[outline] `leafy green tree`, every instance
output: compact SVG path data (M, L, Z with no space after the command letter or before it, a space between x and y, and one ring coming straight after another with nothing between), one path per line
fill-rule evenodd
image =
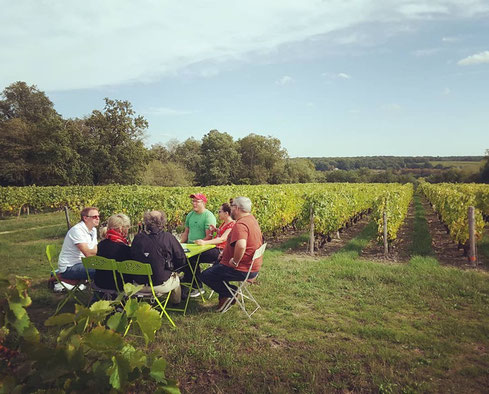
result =
M54 109L53 104L46 95L34 86L29 86L24 82L16 82L5 89L2 94L3 100L0 100L0 146L3 156L0 160L0 178L2 185L28 185L33 183L41 185L68 184L77 179L73 177L73 160L77 160L78 156L71 142L71 137L61 117Z
M141 116L137 116L131 105L128 101L113 100L106 98L104 111L95 110L84 122L89 129L88 137L92 146L90 158L93 166L93 180L95 184L107 184L111 183L128 184L134 184L139 182L149 160L149 154L143 143L144 130L148 127L148 122Z
M274 184L279 183L283 183L285 171L286 160L288 156L286 150L282 148L279 138L267 137L251 133L238 141L238 150L241 156L241 165L239 175L241 183L259 184L270 183Z
M18 185L23 186L28 184L28 175L30 166L28 160L28 155L30 148L27 142L29 133L29 124L18 118L14 118L4 121L0 121L0 150L2 153L0 156L0 185Z
M199 170L196 175L197 182L204 186L211 185L223 185L232 183L235 180L238 169L239 171L240 156L236 143L228 133L222 133L217 130L212 130L202 138L201 153L202 159L200 163Z
M336 170L329 172L326 177L327 182L344 182L357 183L358 181L358 175L356 171L339 170Z
M288 159L285 166L288 179L288 183L307 183L316 182L318 178L316 172L314 164L311 160L307 159L299 158L294 159Z
M148 165L142 179L142 184L147 185L172 187L177 186L192 186L193 177L192 174L185 169L181 164L168 161L169 162L162 162L158 160L152 160Z
M171 154L168 148L164 145L160 143L159 143L152 145L150 151L150 155L151 159L160 161L161 162L166 162L170 161Z
M484 158L485 163L481 169L480 174L480 181L484 183L489 183L489 149L486 150L486 155Z
M64 129L69 137L71 146L74 152L67 159L67 164L70 169L70 180L68 184L93 185L93 167L91 159L93 147L89 128L85 124L85 120L76 118L74 119L69 119L64 121Z
M172 151L172 161L180 163L194 176L198 173L203 159L201 148L203 144L193 138L189 138L182 143L174 145Z
M19 118L29 123L36 123L52 116L59 116L55 110L52 102L42 91L38 90L35 85L29 86L24 82L18 81L5 88L1 95L5 98L0 101L0 121L4 121L10 119Z

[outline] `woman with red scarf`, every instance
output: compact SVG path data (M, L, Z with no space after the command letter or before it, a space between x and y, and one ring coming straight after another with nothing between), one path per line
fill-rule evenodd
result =
M97 255L100 256L118 261L123 261L131 259L130 248L127 237L130 226L130 219L124 214L118 214L110 216L107 223L107 231L103 240L98 243ZM113 273L109 271L96 270L94 279L95 283L99 288L108 289L116 289L113 277ZM118 284L120 290L122 287L122 279L117 275Z

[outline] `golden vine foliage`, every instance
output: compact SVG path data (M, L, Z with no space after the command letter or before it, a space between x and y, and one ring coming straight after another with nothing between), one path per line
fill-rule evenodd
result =
M127 186L114 185L104 186L5 187L0 189L0 215L16 214L24 205L35 211L58 210L67 205L73 212L78 213L83 206L97 206L103 219L114 213L126 213L135 224L140 221L144 212L151 209L163 210L167 214L169 228L175 228L183 225L186 215L191 209L189 195L196 192L204 192L208 198L207 208L216 214L222 203L228 202L230 198L242 195L249 197L253 203L253 213L257 218L265 234L275 233L286 227L306 228L309 223L311 207L314 214L315 230L317 234L327 235L346 225L351 218L369 209L374 209L380 204L384 204L392 220L389 221L389 236L394 239L398 228L405 216L412 192L412 186L404 186L397 184L358 184L336 183L326 184L251 185L199 187L173 187ZM403 203L402 207L398 207L398 201ZM390 201L386 206L382 201ZM406 195L404 190L411 190Z
M422 183L420 187L422 191L431 203L435 211L440 215L442 220L448 227L451 237L456 241L463 244L469 239L468 222L468 206L474 206L475 210L475 231L477 237L481 237L484 227L483 213L489 215L489 185L471 184L451 184L447 183L439 184Z

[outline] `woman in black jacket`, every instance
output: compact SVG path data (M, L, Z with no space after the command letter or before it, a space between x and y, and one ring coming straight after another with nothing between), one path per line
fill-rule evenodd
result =
M131 255L129 243L127 239L128 233L130 226L130 219L124 214L116 214L109 217L107 224L107 230L103 240L98 243L97 255L100 256L118 261L122 261L131 259ZM112 271L96 270L94 279L95 283L99 288L106 289L116 289ZM119 288L120 290L124 289L120 275L116 275Z
M181 290L179 277L176 271L183 268L183 272L189 269L186 263L186 257L183 249L181 245L178 241L171 233L164 231L166 223L166 215L161 211L152 211L144 213L144 223L146 230L137 234L132 242L131 253L132 259L138 261L151 264L153 274L151 279L156 293L160 294L164 294L172 291L171 299L172 303L179 303L181 299ZM138 277L134 276L134 281L138 283L146 285L142 291L150 291L148 284L148 278L142 276Z

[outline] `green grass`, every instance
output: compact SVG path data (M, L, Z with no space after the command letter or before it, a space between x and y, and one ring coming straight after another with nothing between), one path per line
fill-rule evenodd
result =
M483 256L487 262L488 260L489 262L489 232L487 231L486 231L483 236L482 240L478 243L477 248L478 246L478 252L479 256Z
M434 258L418 256L411 259L408 264L382 263L359 260L358 253L375 234L375 227L371 224L340 251L328 258L310 258L303 255L286 254L280 249L267 250L259 282L251 288L262 307L250 320L235 306L225 315L213 313L217 297L204 303L191 301L188 316L172 313L177 329L170 329L166 323L151 346L168 360L168 375L178 380L183 390L190 392L290 393L335 392L486 392L489 383L489 276L486 272L466 271L440 266ZM11 273L23 273L34 277L33 306L28 309L34 319L40 323L53 312L58 297L45 289L43 280L48 277L48 266L43 256L45 243L53 241L60 244L65 231L60 228L59 234L48 228L42 229L38 243L24 231L19 235L0 236L0 242L11 252L0 255L9 262L1 267ZM31 251L14 246L27 239L36 246ZM58 224L64 225L62 215Z
M414 211L415 209L414 225L413 242L411 248L411 254L419 256L429 256L433 254L431 246L432 239L429 230L428 224L425 218L425 212L423 207L421 203L421 198L419 194L415 194L413 199L414 201Z
M49 266L45 257L45 248L47 244L52 243L61 245L67 230L66 221L62 212L52 213L23 216L6 220L0 220L0 260L2 263L2 272L19 275L28 275L34 278L46 277L49 272Z

